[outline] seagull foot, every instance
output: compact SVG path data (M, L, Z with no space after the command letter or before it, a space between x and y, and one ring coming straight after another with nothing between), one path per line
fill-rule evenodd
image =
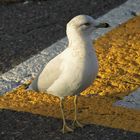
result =
M83 128L84 125L79 122L76 120L74 120L72 124L73 127L76 128L78 127Z
M63 133L73 132L73 129L67 126L68 125L63 125L63 128L61 130L62 133L65 134Z

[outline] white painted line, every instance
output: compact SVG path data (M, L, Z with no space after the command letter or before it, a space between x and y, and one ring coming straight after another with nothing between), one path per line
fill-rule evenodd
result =
M127 108L136 109L140 109L140 88L138 88L138 89L127 96L125 96L123 100L120 100L113 104L116 106L122 106Z
M0 93L1 95L10 90L14 88L18 85L22 83L24 80L29 79L33 76L35 76L42 67L50 60L65 49L67 42L67 41L66 37L58 41L49 47L50 48L45 49L40 53L34 56L22 63L17 66L9 71L0 76ZM127 2L116 8L112 10L106 14L98 18L97 21L104 21L109 23L112 27L113 28L122 23L133 17L132 11L138 13L140 9L140 0L128 0ZM96 39L100 36L112 29L101 29L103 30L98 30L95 32L94 33L93 38Z

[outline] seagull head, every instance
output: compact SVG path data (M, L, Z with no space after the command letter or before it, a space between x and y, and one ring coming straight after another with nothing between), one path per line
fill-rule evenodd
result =
M99 23L90 16L86 15L79 15L70 20L67 24L67 30L66 30L68 37L70 33L71 34L85 35L87 36L91 35L94 30L98 28L107 28L111 26L107 23Z

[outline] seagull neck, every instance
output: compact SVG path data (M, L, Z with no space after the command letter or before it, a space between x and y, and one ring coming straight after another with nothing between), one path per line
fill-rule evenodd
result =
M76 47L83 47L84 46L93 48L92 47L93 45L92 40L90 36L82 35L73 35L75 36L70 36L68 37L69 45L69 46Z

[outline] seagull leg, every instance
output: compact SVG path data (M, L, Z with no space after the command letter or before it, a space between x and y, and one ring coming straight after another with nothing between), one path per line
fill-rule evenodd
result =
M72 124L74 128L77 127L81 127L82 129L83 125L77 120L77 95L75 95L74 100L74 112L75 110L74 115L74 119L73 124Z
M73 132L73 128L72 130L71 128L67 126L65 119L64 113L63 108L64 110L63 99L64 98L60 98L60 107L63 120L63 127L61 131L63 132L61 133L72 132Z

